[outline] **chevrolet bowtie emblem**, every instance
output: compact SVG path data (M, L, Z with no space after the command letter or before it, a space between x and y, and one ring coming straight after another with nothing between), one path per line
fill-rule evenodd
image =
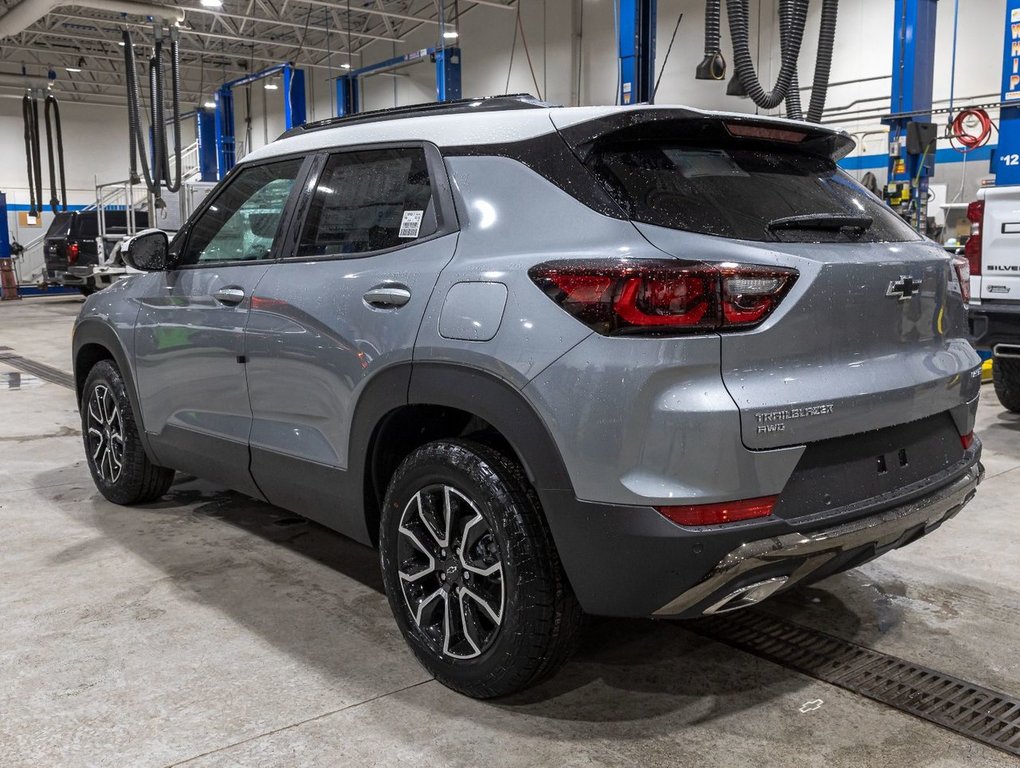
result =
M910 276L900 276L899 280L890 281L886 295L890 297L896 297L900 301L907 301L920 291L921 285L920 281Z

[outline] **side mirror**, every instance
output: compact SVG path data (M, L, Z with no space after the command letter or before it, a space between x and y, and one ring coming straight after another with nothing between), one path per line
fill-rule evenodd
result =
M128 266L143 271L159 271L165 269L167 265L169 246L168 236L164 231L157 229L147 229L129 239L122 247L122 252Z

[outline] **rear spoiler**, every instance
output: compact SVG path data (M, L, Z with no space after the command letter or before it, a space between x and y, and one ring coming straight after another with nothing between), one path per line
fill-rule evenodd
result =
M804 122L750 115L706 112L683 108L643 108L617 111L559 129L561 136L582 161L586 161L594 150L608 142L617 143L667 140L709 144L715 142L783 145L797 151L837 161L853 150L855 142L846 132Z

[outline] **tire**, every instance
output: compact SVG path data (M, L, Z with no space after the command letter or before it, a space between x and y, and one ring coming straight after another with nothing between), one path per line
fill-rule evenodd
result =
M169 488L174 476L174 470L154 465L148 458L142 445L124 382L118 369L112 361L104 360L96 364L89 372L84 386L81 405L82 432L87 462L95 485L105 498L117 504L130 505L151 502L163 496Z
M995 357L993 364L993 381L996 394L1002 406L1013 413L1020 413L1020 360Z
M521 467L495 450L467 440L446 440L429 443L413 452L398 468L387 491L380 527L381 564L387 595L399 628L418 661L442 684L466 695L482 699L507 695L531 686L558 669L574 651L583 612L566 579L537 498ZM448 530L441 530L446 519L451 521Z

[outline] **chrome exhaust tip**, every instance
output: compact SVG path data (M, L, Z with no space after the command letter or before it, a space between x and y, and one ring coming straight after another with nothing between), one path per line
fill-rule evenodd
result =
M743 587L730 593L703 611L704 615L713 615L737 610L755 605L778 591L788 580L789 576L782 576L772 578Z
M1005 344L1001 343L994 346L993 351L994 357L999 357L1009 359L1020 359L1020 345L1014 344Z

